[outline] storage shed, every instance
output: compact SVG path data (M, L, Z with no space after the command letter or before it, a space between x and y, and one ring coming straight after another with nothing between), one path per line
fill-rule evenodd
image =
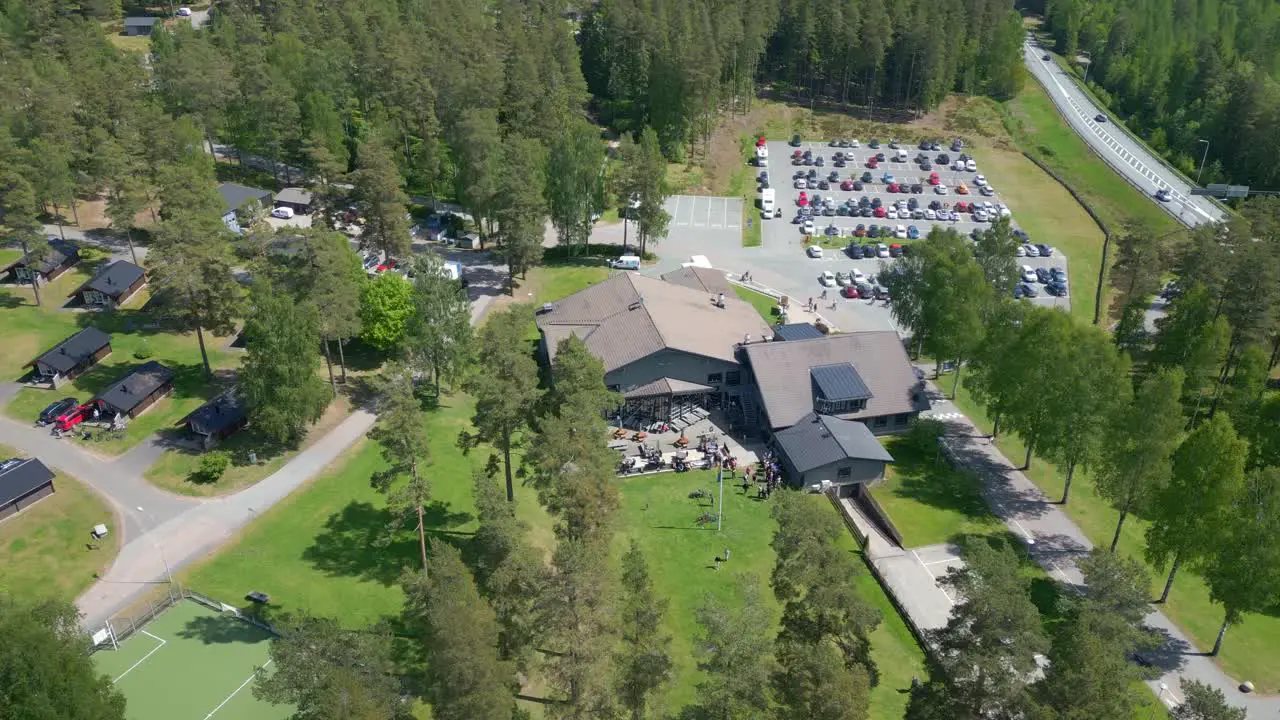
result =
M312 210L312 193L306 189L295 187L286 187L276 194L274 205L278 207L287 207L291 209L297 214L310 214Z
M89 402L96 404L101 414L108 419L116 415L132 418L138 415L172 390L173 371L156 361L149 361L118 380Z
M180 421L178 425L185 425L190 433L198 440L204 449L209 449L247 424L247 406L239 392L233 389L219 395L197 409Z

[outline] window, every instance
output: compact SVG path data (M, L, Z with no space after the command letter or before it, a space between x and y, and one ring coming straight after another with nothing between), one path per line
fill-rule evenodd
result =
M722 373L712 373L707 376L707 385L714 385L722 383Z
M907 413L895 415L894 421L895 425L904 425L908 423L911 416Z
M874 419L874 427L883 427L887 426L888 422L888 418L885 416L879 416Z
M735 386L740 384L741 380L741 371L730 371L725 373L725 383L729 386Z
M851 478L851 467L846 467L838 469L837 474L837 480L847 480Z

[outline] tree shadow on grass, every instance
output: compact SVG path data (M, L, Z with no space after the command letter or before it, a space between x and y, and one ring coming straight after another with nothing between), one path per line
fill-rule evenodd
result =
M315 568L330 575L349 576L377 582L388 587L396 583L405 568L418 568L421 564L420 549L414 524L400 522L389 509L376 507L372 503L352 501L327 520L323 530L303 553L303 558L312 563ZM469 533L460 533L451 529L472 521L471 514L453 512L444 503L436 502L427 507L424 517L428 536L440 538L464 550Z
M978 519L995 518L980 491L978 478L972 472L952 468L940 453L935 457L928 455L904 440L899 440L891 446L890 451L895 460L892 471L902 479L892 494L941 509L955 511L969 518Z
M191 619L177 633L178 638L199 640L205 644L223 644L240 643L251 644L264 640L264 631L245 622L229 616L204 615Z

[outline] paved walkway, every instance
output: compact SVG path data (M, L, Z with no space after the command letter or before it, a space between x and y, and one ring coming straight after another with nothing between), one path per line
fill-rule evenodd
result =
M202 557L228 540L242 527L320 472L366 433L375 421L374 414L357 409L353 414L313 445L301 452L276 472L258 483L235 494L197 503L177 515L161 521L151 530L126 544L108 573L76 601L87 627L93 627L128 604L149 585L162 580L170 573Z
M1015 533L1026 540L1030 555L1055 578L1071 586L1083 587L1083 578L1075 562L1093 548L1091 542L1058 505L1049 499L997 449L990 439L954 407L936 387L929 383L930 399L933 404L932 414L942 419L947 428L946 443L954 459L976 471L984 481L983 494L996 515ZM1275 718L1280 716L1280 697L1246 694L1239 691L1237 681L1229 677L1207 656L1198 651L1184 634L1166 617L1153 607L1145 622L1168 638L1160 651L1145 656L1164 671L1164 676L1147 683L1162 701L1171 706L1181 703L1180 679L1185 678L1205 683L1222 691L1230 703L1247 709L1250 718Z

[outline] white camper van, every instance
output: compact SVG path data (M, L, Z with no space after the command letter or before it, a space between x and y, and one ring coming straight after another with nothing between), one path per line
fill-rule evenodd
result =
M771 188L766 188L761 191L761 206L762 216L767 219L773 217L776 205L775 189Z

